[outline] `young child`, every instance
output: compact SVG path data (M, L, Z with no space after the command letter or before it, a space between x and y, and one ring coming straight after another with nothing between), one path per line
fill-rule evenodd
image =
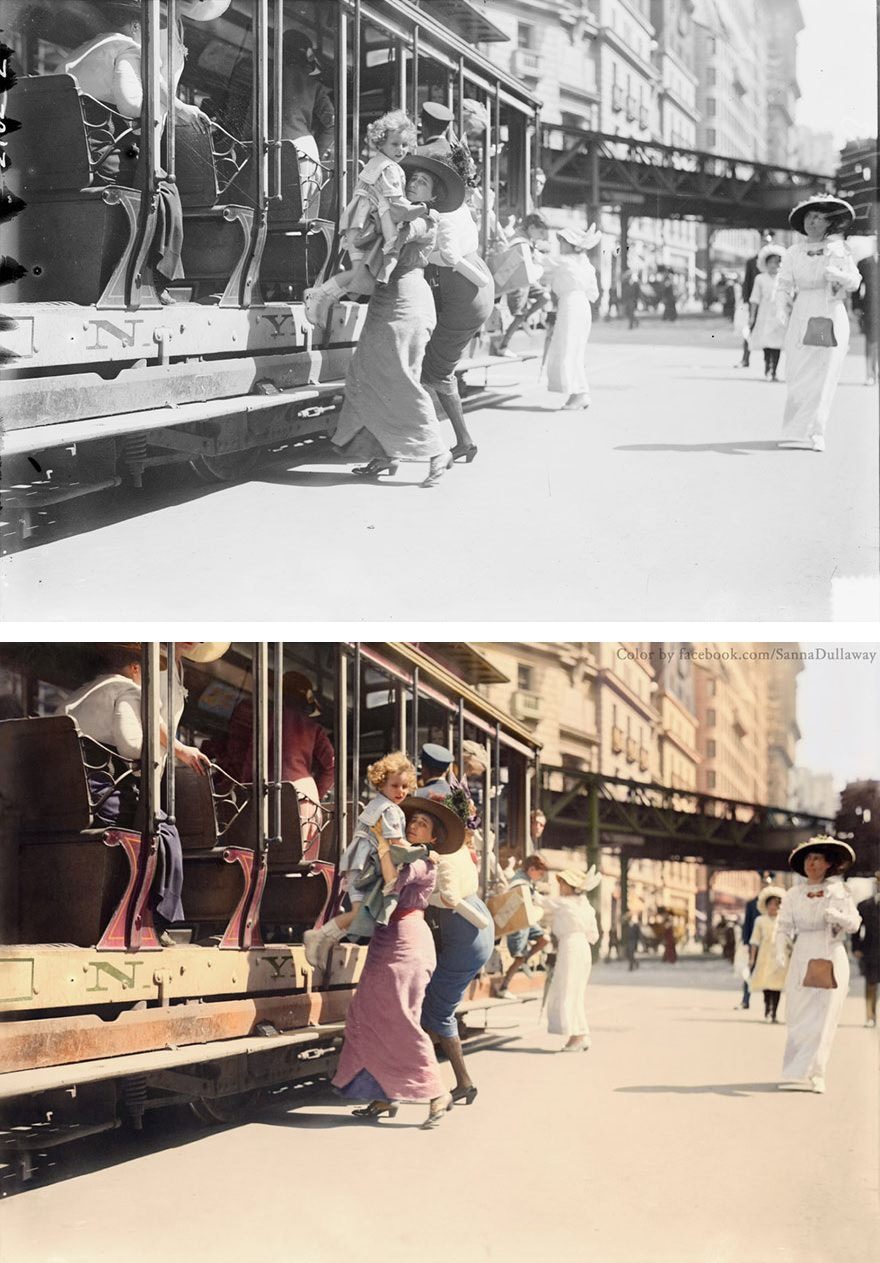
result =
M387 283L397 263L400 246L398 232L400 225L422 217L437 218L424 203L412 203L406 198L404 172L399 163L416 141L416 127L402 109L385 114L367 127L366 136L370 157L357 179L352 199L343 212L340 222L342 244L354 266L304 293L305 315L311 323L317 325L324 323L329 306L347 293L367 295L373 292L376 282Z
M362 937L370 937L375 924L386 924L398 902L393 890L401 864L428 857L428 848L410 846L405 837L406 823L400 804L416 786L416 769L401 751L385 756L367 768L367 780L378 792L359 815L354 833L341 858L340 870L352 908L325 923L321 928L306 931L303 938L307 962L316 968L325 968L332 947L349 933Z

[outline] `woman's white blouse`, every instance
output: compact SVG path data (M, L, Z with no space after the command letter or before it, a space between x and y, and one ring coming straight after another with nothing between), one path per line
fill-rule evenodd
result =
M785 323L796 295L799 291L825 288L832 280L846 291L854 291L859 288L861 278L854 260L847 246L839 237L830 237L819 243L810 243L805 240L797 241L785 252L777 277L777 293L776 297L778 316ZM842 302L842 294L837 294L837 300Z
M442 907L454 907L465 897L478 893L478 870L467 845L462 845L455 853L441 856L436 867L436 887L429 899L430 905Z
M475 222L467 206L464 204L456 210L441 214L437 226L436 248L430 254L428 262L440 266L453 267L464 258L478 251L479 245L479 233Z
M599 940L599 932L595 912L585 895L572 895L551 898L544 901L545 908L549 908L549 923L553 934L559 939L575 934L584 934L591 945Z
M856 931L862 922L854 902L841 879L831 878L818 885L802 883L789 889L783 897L777 920L776 951L777 962L781 964L787 959L787 949L798 937L815 934L827 934L829 943L842 942L842 936ZM830 912L831 920L826 919L826 912Z

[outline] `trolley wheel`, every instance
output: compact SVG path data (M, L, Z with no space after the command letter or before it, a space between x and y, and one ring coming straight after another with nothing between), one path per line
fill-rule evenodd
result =
M202 481L209 483L229 483L244 480L253 472L264 458L266 454L263 448L250 448L241 451L212 456L196 456L190 462L191 468Z
M189 1103L191 1111L200 1122L207 1125L216 1125L236 1122L260 1103L264 1095L263 1089L257 1088L223 1097L215 1098L197 1098Z

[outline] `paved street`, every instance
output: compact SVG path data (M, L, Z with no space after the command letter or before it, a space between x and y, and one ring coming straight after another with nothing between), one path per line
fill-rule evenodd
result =
M208 1132L154 1118L142 1137L113 1136L60 1159L55 1177L0 1206L1 1263L134 1263L150 1256L199 1263L252 1263L257 1259L325 1263L356 1257L364 1263L442 1263L722 1263L867 1263L877 1257L878 1032L862 1028L861 981L854 981L832 1055L827 1095L780 1093L775 1087L786 1029L764 1025L759 1012L738 1012L739 984L724 961L692 958L670 967L653 958L631 975L620 962L596 967L589 997L594 1046L586 1055L555 1055L559 1041L537 1027L537 1005L527 1006L520 1028L469 1054L480 1093L473 1107L457 1106L436 1133L418 1130L425 1106L403 1107L394 1123L360 1124L329 1094L293 1108L276 1104L244 1126ZM497 1025L510 1021L511 1007L500 1006L492 1018Z
M394 479L378 485L353 481L348 468L316 456L295 468L279 463L241 486L204 487L187 471L153 471L147 493L117 492L59 507L51 536L1 563L0 600L4 619L198 618L369 620L510 619L866 619L879 617L877 392L863 386L862 338L856 337L835 402L825 454L776 449L786 388L766 382L757 361L749 372L734 369L740 345L728 322L712 317L683 319L670 328L653 319L629 334L620 322L596 324L591 345L593 406L584 413L565 413L539 382L537 362L493 369L497 382L524 380L520 398L470 414L479 454L472 466L459 465L430 492L417 487L426 467L405 465ZM458 601L446 589L424 581L416 550L429 523L435 542L427 551L461 560L468 577ZM384 567L387 583L366 581Z

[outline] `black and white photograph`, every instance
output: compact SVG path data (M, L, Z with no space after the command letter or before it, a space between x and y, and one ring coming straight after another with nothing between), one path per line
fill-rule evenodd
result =
M871 621L879 619L876 160L876 7L872 0L152 0L5 0L4 263L0 341L4 401L0 597L5 622L167 617L226 620L232 599L256 619L446 619L447 596L408 568L389 584L366 577L420 535L456 550L470 577L463 618L521 620L525 575L541 575L541 602L552 619Z
M447 1258L450 1233L464 1262L546 1259L624 1263L707 1263L746 1256L764 1263L867 1263L876 1256L880 887L880 646L875 642L26 642L0 644L0 775L3 794L0 929L1 1260L5 1263L106 1263L141 1259L161 1238L177 1259L333 1261L353 1249L369 1262ZM377 1172L403 1187L377 1207Z

